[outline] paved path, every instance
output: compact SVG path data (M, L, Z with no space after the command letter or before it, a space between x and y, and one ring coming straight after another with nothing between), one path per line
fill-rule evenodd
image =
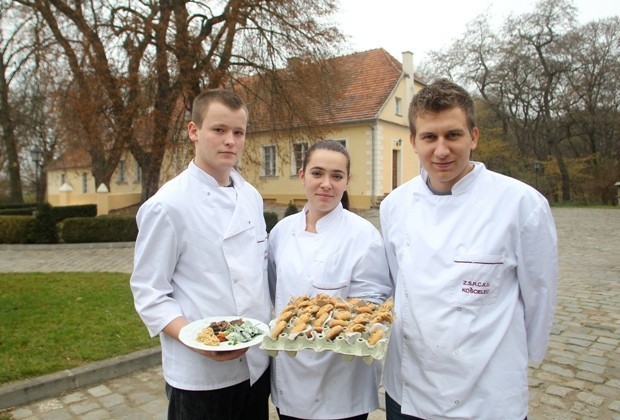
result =
M553 208L558 230L560 254L560 277L554 326L546 359L540 364L530 366L530 406L529 419L601 419L620 420L620 210ZM8 413L15 419L164 419L166 406L160 365L127 375L13 409ZM51 271L131 271L132 243L104 247L58 246L23 247L0 245L0 272ZM364 216L378 225L378 212L371 210ZM383 409L371 414L371 420L384 418ZM272 410L272 419L277 418Z

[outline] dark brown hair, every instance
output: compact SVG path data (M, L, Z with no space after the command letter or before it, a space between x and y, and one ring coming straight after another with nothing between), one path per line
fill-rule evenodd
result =
M350 163L351 161L350 156L346 148L340 142L333 140L322 140L317 142L310 146L305 155L303 161L302 166L302 170L305 172L308 163L310 159L312 154L317 150L323 150L334 151L343 154L346 158L346 173L348 177L350 173ZM348 210L349 208L349 203L348 194L346 190L345 190L341 199L341 202L344 208Z
M410 128L410 132L414 137L416 133L415 121L417 117L429 113L436 113L456 107L460 108L465 112L467 121L468 128L471 134L476 126L476 119L473 99L467 91L460 86L449 80L445 79L439 79L421 89L414 97L409 107L408 119Z

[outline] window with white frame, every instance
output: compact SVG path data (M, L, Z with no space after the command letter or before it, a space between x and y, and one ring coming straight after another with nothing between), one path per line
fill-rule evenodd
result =
M83 174L82 172L82 193L88 193L88 175L85 171Z
M142 175L142 171L141 167L137 161L137 160L134 161L135 165L135 182L141 182Z
M263 163L262 168L262 176L276 176L276 145L268 145L262 147L262 159Z
M292 151L291 164L291 175L296 175L299 169L303 168L303 162L305 158L308 148L308 142L300 142L298 143L293 143Z
M341 145L345 147L345 150L347 147L346 140L342 139L330 139L328 140L334 141L341 144Z
M118 173L119 177L118 178L118 182L123 183L126 181L126 169L125 160L120 160L119 163L118 169Z
M396 97L395 100L395 114L399 116L402 116L402 99L398 97Z

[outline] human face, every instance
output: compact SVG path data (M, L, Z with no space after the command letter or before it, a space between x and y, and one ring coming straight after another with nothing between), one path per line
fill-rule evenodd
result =
M208 107L201 126L199 127L193 122L189 122L188 129L189 137L195 145L196 153L194 161L197 166L215 178L221 186L229 185L230 170L240 159L244 147L247 122L247 115L244 109L233 110L219 102L213 102Z
M349 177L347 171L347 157L341 153L336 151L321 149L316 149L312 153L306 165L305 171L300 169L299 173L299 177L305 188L306 196L308 200L309 210L317 219L332 211L340 202L349 181Z
M435 191L446 192L450 191L455 184L474 168L469 161L471 153L476 147L479 134L478 129L474 128L471 133L468 128L465 111L458 106L447 110L434 113L428 112L418 116L415 121L416 135L411 135L410 139L414 149L422 165L428 173L431 186Z

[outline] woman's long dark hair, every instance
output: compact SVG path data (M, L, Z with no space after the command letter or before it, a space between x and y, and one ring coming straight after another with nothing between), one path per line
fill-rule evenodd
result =
M350 169L350 156L346 148L340 142L333 140L322 140L313 144L307 151L304 158L303 163L302 170L305 172L306 167L309 161L311 156L315 150L323 150L334 151L343 154L346 158L347 162L346 165L347 177L349 177ZM341 199L341 203L344 209L349 209L349 200L347 191L345 190Z

